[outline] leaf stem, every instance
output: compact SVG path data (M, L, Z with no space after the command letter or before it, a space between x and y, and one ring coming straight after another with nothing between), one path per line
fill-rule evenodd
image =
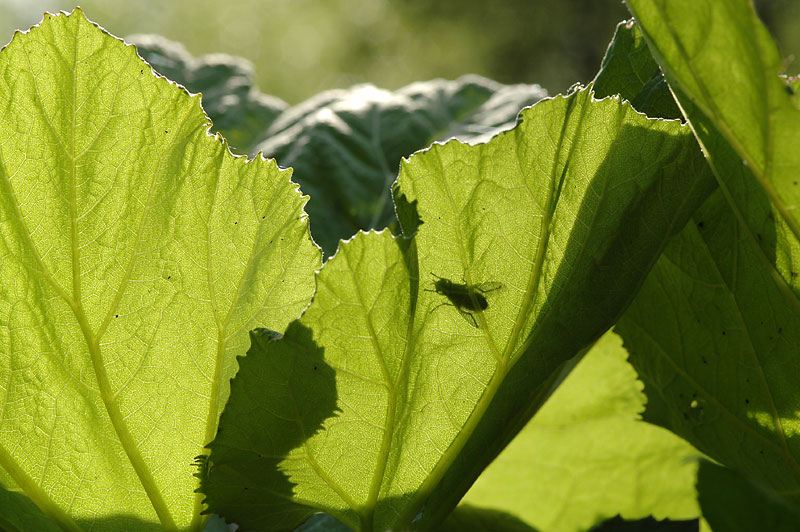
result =
M79 302L72 309L84 335L92 364L98 383L99 392L114 430L156 513L164 530L177 530L177 526L148 466L140 453L115 400L103 360L101 350L96 337L91 331L86 316Z

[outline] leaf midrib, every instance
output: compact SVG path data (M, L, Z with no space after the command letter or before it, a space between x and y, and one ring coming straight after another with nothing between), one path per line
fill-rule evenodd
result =
M69 150L62 142L49 120L45 122L69 160L69 198L73 295L69 296L55 280L44 265L18 208L18 203L14 203L24 235L33 254L42 268L42 272L56 291L71 309L84 337L98 384L99 392L114 430L162 525L169 530L177 529L170 511L157 486L150 470L139 452L116 401L116 395L112 391L102 356L99 341L109 321L109 317L115 313L129 280L137 258L137 253L141 243L144 223L149 213L157 176L164 160L163 154L159 159L148 194L148 201L145 205L128 267L113 300L106 318L96 334L92 331L81 302L79 230L77 226L77 159L74 155L75 145L76 108L74 104L77 96L77 68L71 65L73 104L71 108ZM40 109L44 110L36 78L31 74L31 80L35 89ZM72 65L77 65L78 35L74 39ZM189 118L188 113L183 119L179 129L183 127ZM165 149L163 153L170 153L175 143ZM31 61L26 49L26 57L32 70ZM48 496L51 506L55 505Z
M520 318L534 302L536 296L528 291L537 289L552 228L553 216L558 202L568 166L578 142L572 142L568 150L561 175L556 187L556 175L573 109L580 95L577 94L567 100L567 107L551 170L551 183L546 214L542 221L537 255L538 265L535 263L523 303L520 308L513 332L502 355L497 348L491 335L482 312L478 311L481 328L494 355L497 365L493 376L469 418L440 459L418 489L397 522L399 528L408 527L421 505L430 495L442 479L473 434L493 400L511 367L509 358L521 330ZM455 229L465 280L469 285L472 281L468 276L468 264L464 249L463 240L460 230L460 224L455 223ZM580 112L573 131L580 132L588 107L583 101ZM444 184L451 206L456 207L445 180ZM586 97L591 97L591 91L586 91Z

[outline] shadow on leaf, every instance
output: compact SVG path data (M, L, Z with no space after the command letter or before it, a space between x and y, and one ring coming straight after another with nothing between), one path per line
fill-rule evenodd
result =
M251 332L251 346L246 357L239 358L240 368L234 384L240 392L232 395L222 416L236 422L220 423L222 429L210 446L211 459L200 490L206 493L209 514L223 508L228 515L237 515L238 524L245 529L274 530L290 530L314 514L315 510L293 501L299 495L294 492L295 484L288 477L286 471L291 461L305 456L306 451L303 444L321 428L326 419L335 415L337 395L334 370L324 362L323 349L313 340L311 330L298 322L292 322L281 341L276 341L277 335L263 329ZM205 490L209 478L213 479L214 489L210 492Z

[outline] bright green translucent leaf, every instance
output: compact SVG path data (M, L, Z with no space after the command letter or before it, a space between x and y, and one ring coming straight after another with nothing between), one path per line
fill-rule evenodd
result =
M464 498L465 503L507 512L520 518L538 531L582 531L618 514L627 519L638 519L651 515L658 518L687 519L698 517L695 484L698 454L689 444L663 429L638 420L645 401L635 370L626 362L627 355L618 336L608 332L579 362L531 421L478 479Z
M800 513L789 507L767 490L751 482L732 470L705 461L700 464L698 475L699 500L704 515L714 532L750 532L756 530L767 530L777 532L795 532L800 522Z
M133 35L125 38L136 45L138 54L150 64L158 73L185 86L189 91L202 94L202 107L213 122L213 131L219 131L237 152L252 152L257 143L263 140L270 125L289 105L278 98L261 93L255 86L253 65L244 59L224 54L213 54L198 58L191 56L181 44L155 35Z
M614 99L595 101L589 89L542 102L523 112L519 126L475 147L454 141L435 145L403 162L396 190L398 210L403 223L418 217L414 239L396 238L387 232L362 234L341 246L318 274L316 297L301 319L290 326L281 341L258 333L237 377L212 448L204 488L211 510L250 529L288 530L316 511L324 511L359 530L436 528L486 466L541 405L564 362L583 350L613 323L632 296L669 235L680 228L709 190L711 179L690 132L678 123L649 119Z
M800 238L800 181L797 176L800 165L800 102L779 75L783 69L783 63L775 44L757 16L751 2L747 0L627 0L628 4L639 24L654 56L658 61L690 122L712 158L718 156L718 149L703 138L706 129L718 132L747 167L771 201L795 238ZM718 175L723 182L735 181L735 175ZM740 205L747 204L745 198Z
M77 10L71 15L51 16L25 34L18 33L0 55L0 465L4 519L12 520L29 505L7 503L24 494L64 530L183 530L203 527L192 460L213 436L237 357L246 348L248 330L259 325L282 331L310 300L320 256L309 237L303 197L275 162L232 157L223 141L206 133L209 123L196 98L164 79L156 77L131 47L101 31ZM20 518L28 530L42 530L36 522Z

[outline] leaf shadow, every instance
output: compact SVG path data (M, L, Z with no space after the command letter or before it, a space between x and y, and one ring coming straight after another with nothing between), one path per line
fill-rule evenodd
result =
M296 320L288 328L284 337L263 329L251 331L251 346L246 356L239 358L239 371L232 383L231 396L220 421L220 428L215 439L209 446L211 452L207 471L202 475L200 491L206 494L207 513L217 513L246 529L273 530L291 530L314 514L318 510L294 501L296 483L289 478L291 474L303 475L302 468L293 467L292 461L307 460L311 455L304 446L305 442L323 428L324 421L337 415L337 394L335 372L324 360L324 349L317 344L310 329Z

